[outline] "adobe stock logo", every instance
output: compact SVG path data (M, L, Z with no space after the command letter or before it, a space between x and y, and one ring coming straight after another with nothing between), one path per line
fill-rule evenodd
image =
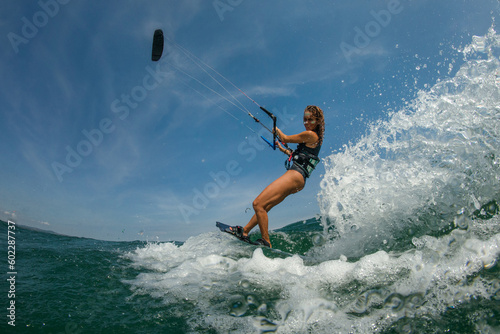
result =
M22 36L13 32L9 32L7 36L15 53L19 53L19 46L22 44L28 44L32 39L36 37L40 29L44 27L48 24L50 18L54 18L60 11L60 5L67 5L71 0L39 0L38 4L41 10L34 13L31 20L24 16L20 19L23 23L21 30Z
M64 179L63 176L67 173L72 173L76 168L80 166L85 158L92 154L95 148L102 144L106 136L114 132L119 122L108 117L103 117L99 122L97 127L89 130L85 129L81 131L83 138L74 146L66 145L66 158L60 161L53 161L51 166L55 176L61 183ZM125 121L129 116L133 110L137 109L140 105L149 95L149 93L158 88L163 81L168 78L168 73L161 68L162 63L157 63L155 68L148 65L145 69L145 73L140 84L136 85L127 93L122 93L120 97L112 101L109 108L112 114L121 121Z
M224 13L229 11L233 11L236 7L240 5L244 0L214 0L213 2L213 6L217 13L221 22L224 20Z
M365 25L363 30L357 26L353 29L356 33L353 41L353 45L343 42L339 45L348 63L352 62L351 56L355 53L359 55L363 49L370 45L374 38L380 35L382 29L387 27L390 23L392 19L392 16L402 12L403 8L398 0L390 0L387 5L387 9L383 9L377 12L373 10L369 11L374 20L370 21Z
M199 215L209 206L211 201L216 199L246 168L250 168L248 164L255 160L260 152L268 149L268 145L261 139L261 135L265 136L269 135L266 129L261 129L258 133L250 135L240 142L237 148L240 157L239 161L235 160L231 160L227 162L223 169L216 172L211 171L208 175L211 180L204 184L201 188L193 188L192 193L193 195L191 200L188 204L184 203L180 204L178 208L186 224L190 224L190 217ZM273 108L272 112L280 121L280 127L283 128L292 122L296 115L288 113L286 107L281 110Z

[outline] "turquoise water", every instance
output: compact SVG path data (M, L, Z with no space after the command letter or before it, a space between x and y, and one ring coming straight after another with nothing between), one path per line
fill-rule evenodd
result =
M500 333L500 214L500 39L492 28L487 36L473 36L471 44L461 50L465 60L454 76L430 86L403 109L389 112L387 118L372 124L364 137L325 159L325 171L318 196L321 216L292 224L270 234L274 247L299 255L285 256L241 242L227 234L215 231L194 236L183 243L110 242L64 236L16 227L15 327L9 326L7 315L9 283L3 278L1 286L4 315L0 327L2 333L310 333ZM6 262L8 225L2 221L0 228L1 249ZM9 270L5 263L4 278Z

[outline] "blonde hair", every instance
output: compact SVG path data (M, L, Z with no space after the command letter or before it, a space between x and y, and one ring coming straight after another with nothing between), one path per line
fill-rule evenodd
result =
M325 124L324 117L322 109L317 106L311 105L310 105L305 108L305 112L306 111L310 112L312 116L316 119L317 123L316 127L313 131L318 135L319 139L318 144L321 145L323 141L323 139L325 128Z

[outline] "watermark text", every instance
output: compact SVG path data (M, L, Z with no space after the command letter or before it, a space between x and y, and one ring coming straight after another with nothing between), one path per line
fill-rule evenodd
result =
M65 159L61 161L56 161L52 162L51 166L54 173L59 182L63 182L65 174L73 172L83 162L84 158L89 156L103 141L106 135L113 133L116 128L116 123L110 118L104 116L99 122L97 127L89 130L83 129L81 132L83 138L74 146L67 145ZM168 73L161 70L161 63L158 63L155 68L148 65L145 69L146 73L143 78L140 84L132 88L129 93L124 93L110 103L110 111L122 121L128 118L132 110L137 109L141 102L145 100L150 92L157 88L165 79Z
M355 54L361 54L363 49L369 46L373 40L381 34L382 30L390 24L393 16L402 12L403 8L399 0L390 0L387 5L387 9L384 9L377 11L371 9L370 13L374 20L369 21L364 27L363 29L357 26L354 28L355 34L352 45L343 41L340 45L340 48L348 63L352 63L352 56Z
M213 2L213 6L221 22L224 21L224 16L226 12L231 12L245 0L214 0Z
M210 202L219 196L222 190L229 186L232 180L244 171L244 162L239 162L235 160L230 160L222 171L215 172L211 171L208 175L212 181L208 181L203 187L192 189L193 196L190 204L180 204L178 208L185 222L189 225L191 216L198 215L209 206ZM270 135L265 129L261 129L258 133L249 136L237 146L237 150L241 157L248 163L257 158L258 153L269 147L260 136ZM290 123L294 118L294 114L288 114L285 107L282 111L275 109L271 112L280 120L280 126L284 127Z
M16 280L17 276L16 265L16 241L15 234L16 226L15 222L9 220L7 227L7 256L8 270L7 275L8 289L7 296L8 300L7 315L7 319L8 325L15 327L16 315Z
M67 5L71 0L41 0L37 2L41 10L34 13L31 19L24 16L21 18L22 26L19 34L14 32L8 32L7 37L15 53L19 53L20 49L19 48L21 44L27 44L36 37L41 29L47 25L50 19L55 17L60 12L60 5Z

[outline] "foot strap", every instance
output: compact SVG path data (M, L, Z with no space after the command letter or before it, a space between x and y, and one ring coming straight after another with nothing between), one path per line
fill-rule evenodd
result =
M237 237L241 239L242 237L243 239L243 227L239 226L230 226L232 227L228 227L225 231L236 236Z

